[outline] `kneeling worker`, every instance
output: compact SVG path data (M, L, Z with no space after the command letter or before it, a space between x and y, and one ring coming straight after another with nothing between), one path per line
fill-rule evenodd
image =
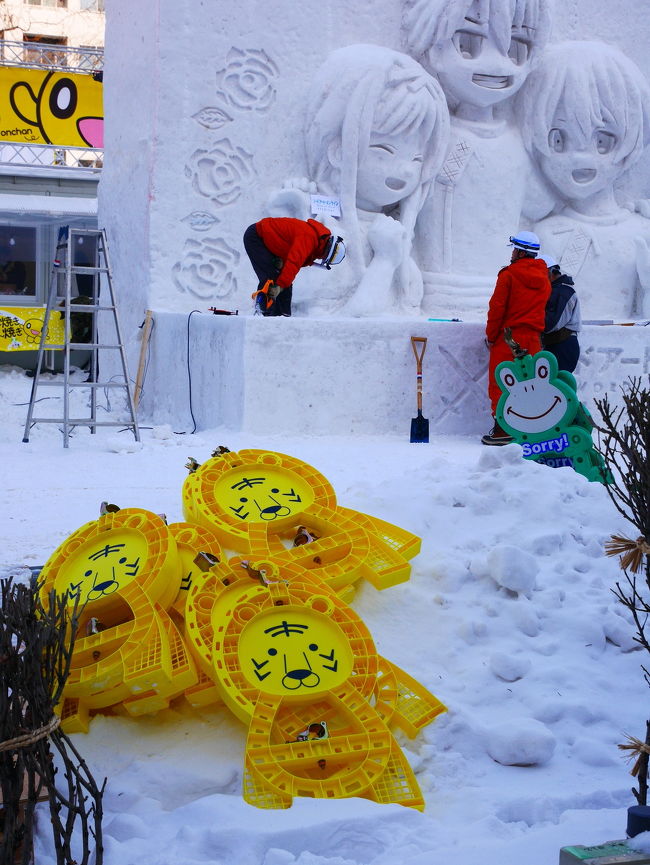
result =
M312 219L306 221L288 217L263 219L247 228L244 234L244 247L259 281L256 304L264 316L291 316L292 283L299 270L304 267L314 265L328 269L342 261L345 255L345 246L342 238L332 234L327 227Z

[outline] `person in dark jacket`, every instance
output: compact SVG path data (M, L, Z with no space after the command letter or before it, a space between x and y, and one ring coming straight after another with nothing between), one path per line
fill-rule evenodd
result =
M243 236L244 247L259 281L256 305L265 316L291 316L292 282L301 268L314 264L328 268L341 262L345 255L345 246L341 237L334 236L327 227L313 219L303 220L286 217L274 218L265 218L247 228ZM264 295L261 291L270 279L271 283Z
M511 330L513 339L532 355L541 350L541 338L545 325L545 310L551 288L546 263L537 257L540 246L539 238L532 232L522 231L509 239L513 249L510 264L499 271L496 284L489 306L486 329L486 342L490 350L488 390L494 417L501 390L495 379L495 369L500 362L513 359L512 350L505 340L504 332L507 327ZM480 440L487 445L506 445L514 440L498 424L495 416L493 429Z
M576 368L580 353L578 334L581 328L581 316L579 300L573 287L574 282L571 276L562 273L559 265L555 259L550 256L540 256L546 264L551 284L551 294L547 303L545 317L545 328L542 338L542 346L556 357L559 370L565 370L572 373Z

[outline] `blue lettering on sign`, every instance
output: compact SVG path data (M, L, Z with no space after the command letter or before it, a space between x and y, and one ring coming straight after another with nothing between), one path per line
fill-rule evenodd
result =
M546 453L559 453L569 447L569 442L567 434L565 433L559 437L531 444L525 442L522 447L524 457L535 456Z
M536 462L546 465L550 467L573 467L573 462L570 458L566 457L551 458L548 457L544 458L539 458Z

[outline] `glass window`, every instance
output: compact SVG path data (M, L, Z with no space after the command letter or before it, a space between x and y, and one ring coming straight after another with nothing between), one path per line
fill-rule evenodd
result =
M84 10L103 12L105 11L105 0L81 0L81 9Z
M96 236L78 236L72 254L73 266L78 267L84 267L95 268L99 266L98 257L98 244ZM91 300L99 296L99 274L93 273L76 273L76 284L78 296Z
M56 50L54 46L64 46L68 43L65 37L35 34L23 34L24 52L24 62L47 65L66 65L67 58L65 52ZM39 47L30 48L29 44L38 45Z
M36 227L11 226L0 226L0 297L21 296L36 297L37 263L37 231Z
M24 0L28 5L48 7L63 8L67 8L67 0Z

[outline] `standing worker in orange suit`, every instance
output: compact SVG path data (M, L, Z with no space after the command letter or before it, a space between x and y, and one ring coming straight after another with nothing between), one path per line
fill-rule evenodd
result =
M500 270L489 306L486 329L486 342L490 350L488 388L494 422L493 430L482 438L482 443L488 445L505 445L514 440L498 424L495 417L496 407L502 392L495 379L495 370L500 362L513 359L512 350L503 337L505 329L510 328L514 340L532 355L541 350L541 335L545 328L545 309L551 290L551 286L545 261L537 258L540 247L540 241L536 234L525 230L509 238L513 249L510 264Z
M286 217L274 218L265 218L247 228L243 236L244 246L259 281L256 304L264 316L291 316L292 282L301 268L313 264L330 269L332 265L340 263L345 255L345 246L341 237L334 236L327 227L313 219L303 220Z

